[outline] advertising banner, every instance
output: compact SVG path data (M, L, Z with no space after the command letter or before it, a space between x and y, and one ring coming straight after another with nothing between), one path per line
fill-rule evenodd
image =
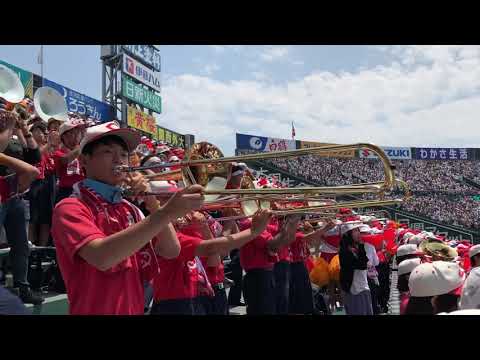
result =
M412 158L412 152L411 148L407 147L381 147L384 151L388 158L394 160L403 160ZM378 158L371 150L367 149L361 149L359 152L359 157L362 158Z
M347 150L345 151L339 151L329 152L325 154L325 157L348 158L354 158L355 156L355 150ZM317 142L307 141L299 141L299 148L303 149L304 148L309 148L328 145L336 145L334 144Z
M99 122L104 122L111 121L116 117L113 108L108 104L97 100L70 89L47 79L44 79L43 85L56 89L59 93L65 97L67 103L68 111L80 114L81 115L90 117Z
M161 92L161 78L159 72L154 72L138 61L127 55L123 53L123 65L122 72L132 77L156 91Z
M415 159L424 160L472 160L473 157L472 154L473 153L471 149L463 148L415 148Z
M151 66L157 71L161 71L161 59L159 51L151 45L122 45L123 49L139 60Z
M250 135L240 134L237 133L236 136L237 149L241 149L250 150L270 152L271 151L277 151L292 150L296 149L296 144L295 140L291 140Z
M185 139L184 135L175 132L159 126L157 126L158 132L156 140L163 141L173 146L184 148L185 148Z
M127 118L127 122L128 126L142 131L152 135L153 136L157 136L157 130L156 121L154 117L139 110L132 106L128 106Z
M122 94L126 97L138 104L143 106L159 114L161 113L161 97L137 84L130 78L126 75L122 73Z
M25 91L25 96L27 96L31 99L33 99L33 74L20 68L10 64L1 60L0 59L0 64L1 64L7 67L13 71L17 73L24 87Z

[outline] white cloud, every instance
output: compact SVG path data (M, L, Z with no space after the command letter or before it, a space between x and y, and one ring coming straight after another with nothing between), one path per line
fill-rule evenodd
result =
M297 80L281 84L266 82L258 71L254 81L220 81L197 75L184 75L172 77L166 81L162 92L165 109L158 122L177 131L196 134L197 140L207 140L216 144L228 154L232 154L235 146L235 132L249 133L275 137L290 138L291 121L295 122L297 138L308 140L344 143L371 142L382 145L403 146L480 146L478 135L480 129L480 47L423 47L411 46L386 49L392 54L392 63L348 73L314 72Z
M264 61L268 62L272 62L280 59L284 59L290 52L290 47L286 46L266 46L264 50L260 53L260 58Z

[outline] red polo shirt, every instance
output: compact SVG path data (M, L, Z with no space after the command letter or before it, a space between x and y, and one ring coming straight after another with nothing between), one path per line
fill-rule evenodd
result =
M124 204L109 204L105 212L96 210L77 198L66 198L55 207L52 220L52 234L62 275L66 285L71 314L78 315L110 314L125 315L144 314L144 293L142 280L148 280L143 274L144 261L148 261L148 266L156 262L153 252L143 254L137 253L124 260L109 270L101 271L88 263L77 254L78 250L93 240L105 237L126 228L121 225L118 219L110 217L117 211L121 211Z
M240 263L242 268L246 271L257 269L273 269L274 263L278 261L278 256L270 252L267 246L268 242L273 239L269 231L264 230L261 234L247 244L240 248ZM251 227L251 221L239 222L239 229L242 231Z
M154 278L153 286L154 290L154 297L155 301L178 299L191 299L197 297L198 293L198 286L199 272L195 258L195 252L198 245L202 242L201 238L194 236L186 235L181 232L176 232L181 246L181 250L179 256L173 259L166 259L162 257L158 257L160 272Z
M65 165L61 163L61 158L71 151L63 147L54 152L52 155L55 165L56 174L59 179L59 187L66 188L70 188L76 183L84 179L85 177L81 168L78 158Z
M310 252L308 248L308 246L304 240L303 240L305 236L306 235L301 232L297 232L295 236L296 236L296 238L294 242L290 244L290 250L292 261L293 262L302 262L306 260L310 254Z

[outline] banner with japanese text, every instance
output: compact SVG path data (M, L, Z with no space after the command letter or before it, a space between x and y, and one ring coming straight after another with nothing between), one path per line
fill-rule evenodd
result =
M415 159L422 160L473 160L473 153L472 149L464 148L429 148L424 147L420 148L415 148Z
M156 137L157 131L156 121L153 116L145 113L131 106L128 106L127 117L127 122L128 126L142 131Z

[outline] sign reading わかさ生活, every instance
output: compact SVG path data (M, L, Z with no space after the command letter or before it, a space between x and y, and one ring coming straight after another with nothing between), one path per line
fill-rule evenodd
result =
M424 160L471 160L472 157L470 149L464 148L415 148L415 159Z

